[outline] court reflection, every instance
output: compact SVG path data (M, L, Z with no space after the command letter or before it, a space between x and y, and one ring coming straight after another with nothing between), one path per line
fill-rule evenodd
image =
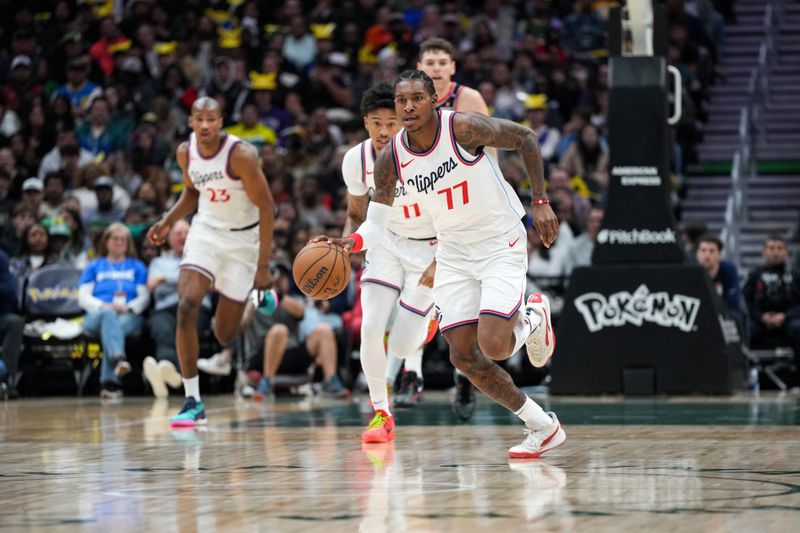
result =
M560 468L537 459L533 460L517 460L511 459L508 466L512 471L521 475L524 480L520 487L520 494L519 499L525 520L532 522L549 515L555 516L561 529L571 530L574 522L571 514L569 505L564 496L564 490L567 485L567 474Z

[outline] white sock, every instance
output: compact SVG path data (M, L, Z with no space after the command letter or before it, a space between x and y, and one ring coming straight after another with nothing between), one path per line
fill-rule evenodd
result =
M386 358L386 367L385 378L390 384L394 384L398 374L404 363L404 360L399 358L390 352L388 352Z
M185 391L185 398L194 397L197 402L201 401L199 389L199 375L194 376L196 377L190 378L183 378L183 383Z
M515 344L514 349L511 355L517 352L524 345L525 341L532 331L536 329L541 322L541 317L535 313L531 313L530 317L526 316L522 309L518 314L513 330L515 337Z
M377 378L368 376L365 371L365 377L368 385L370 398L374 409L376 410L380 409L389 412L389 404L387 392L386 383L383 377Z
M526 396L525 402L521 408L513 413L524 421L527 427L534 430L539 430L552 425L554 420L535 402L531 398Z
M416 373L418 377L422 378L422 362L423 350L419 349L413 354L406 358L404 363L405 369L408 372L412 371Z
M388 399L385 394L383 399L377 402L373 401L373 406L376 411L380 410L384 411L387 415L391 416L391 412L389 406Z

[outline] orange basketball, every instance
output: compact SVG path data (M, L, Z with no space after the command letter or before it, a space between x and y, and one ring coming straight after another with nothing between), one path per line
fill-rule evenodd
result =
M326 242L319 242L306 245L296 256L293 266L293 276L296 284L303 293L310 297L318 299L330 299L341 293L347 285L350 279L350 263L347 254L340 248Z

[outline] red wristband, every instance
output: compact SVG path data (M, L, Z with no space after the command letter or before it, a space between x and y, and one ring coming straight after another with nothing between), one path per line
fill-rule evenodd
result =
M355 243L351 251L353 253L360 252L363 248L363 237L357 233L352 233L343 238L349 238L354 239Z
M548 205L550 204L549 199L545 198L535 198L531 200L531 204L535 206L536 205Z

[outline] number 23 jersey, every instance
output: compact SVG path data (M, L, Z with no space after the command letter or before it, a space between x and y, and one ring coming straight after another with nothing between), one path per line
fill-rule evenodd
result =
M209 157L203 157L198 150L196 135L192 132L187 143L187 167L189 176L195 188L200 194L197 214L195 219L213 228L225 230L240 229L253 225L259 221L258 210L248 197L240 178L231 173L230 164L230 156L234 148L242 141L234 135L223 133L220 137L220 146L216 153Z
M422 208L431 214L438 239L443 242L451 242L468 244L485 240L507 232L519 224L525 212L520 200L503 176L495 160L483 152L476 156L471 155L456 142L453 127L455 112L441 109L438 113L438 127L433 146L425 152L414 152L408 146L405 129L401 129L391 142L399 186L406 197L419 203Z

